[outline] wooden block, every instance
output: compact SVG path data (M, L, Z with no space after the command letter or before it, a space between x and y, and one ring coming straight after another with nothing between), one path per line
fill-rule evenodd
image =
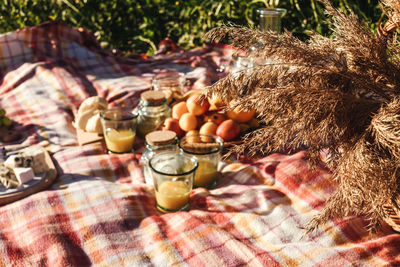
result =
M103 135L96 133L94 133L86 132L80 129L77 129L77 132L78 144L81 146L92 143L100 141L103 139Z

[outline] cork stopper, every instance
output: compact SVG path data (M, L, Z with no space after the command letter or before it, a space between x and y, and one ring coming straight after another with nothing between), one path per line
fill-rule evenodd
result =
M216 142L214 143L204 143L197 142L193 143L189 143L181 144L181 148L186 152L188 153L199 154L206 154L218 152L221 148L221 144Z
M161 91L157 91L149 90L150 91L146 91L141 94L141 99L146 102L149 106L154 106L162 104L166 99L166 98L165 94Z
M176 133L172 131L168 130L160 131L162 130L158 131L154 131L150 133L145 136L145 141L146 139L147 144L155 146L159 146L171 144L175 139L176 137Z
M210 135L199 135L193 134L195 135L186 136L181 139L179 145L181 149L183 149L184 152L194 154L200 155L203 154L210 154L218 152L223 149L223 140L218 137Z

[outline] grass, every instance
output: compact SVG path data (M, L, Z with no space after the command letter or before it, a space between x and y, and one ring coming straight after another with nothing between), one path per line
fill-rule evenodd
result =
M255 11L257 8L268 7L277 7L286 8L289 12L282 18L282 25L296 36L303 40L307 38L309 32L314 31L326 35L330 34L327 25L327 20L323 12L323 6L316 0L256 0L248 1L218 0L214 1L204 0L178 0L174 1L164 0L0 0L0 33L12 31L25 26L34 26L49 20L56 20L63 21L73 27L81 27L93 32L103 47L117 49L125 53L145 53L149 55L153 54L157 48L157 44L165 37L169 37L185 50L201 45L203 34L213 28L230 22L254 28L258 26L258 16ZM332 0L334 5L344 10L352 10L362 19L369 22L373 29L380 18L381 14L377 0Z

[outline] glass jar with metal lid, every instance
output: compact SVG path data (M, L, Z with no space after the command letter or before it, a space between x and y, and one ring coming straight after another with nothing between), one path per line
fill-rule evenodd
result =
M146 135L145 139L146 143L146 147L143 153L141 158L141 162L143 167L143 171L146 183L146 184L153 185L153 179L151 175L151 171L149 166L149 162L152 157L156 154L161 152L172 151L178 151L178 140L175 132L167 130L165 131L154 131Z
M165 95L162 91L154 91L150 90L142 93L141 98L139 105L138 112L138 123L137 132L139 136L143 138L149 133L156 130L160 129L166 118L171 117L171 109L168 105Z

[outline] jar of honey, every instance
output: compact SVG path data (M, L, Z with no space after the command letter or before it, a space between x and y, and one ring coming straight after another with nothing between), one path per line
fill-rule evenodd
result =
M178 151L178 140L175 132L167 130L165 131L154 131L146 135L145 139L146 143L146 148L142 155L141 160L144 175L146 184L153 185L153 180L150 169L149 164L150 159L155 155L161 152L165 152L169 151L174 152Z
M160 129L164 122L166 118L171 117L171 109L168 105L165 95L162 91L154 91L150 90L142 93L138 109L138 123L137 132L139 137L145 138L146 135L151 132Z

